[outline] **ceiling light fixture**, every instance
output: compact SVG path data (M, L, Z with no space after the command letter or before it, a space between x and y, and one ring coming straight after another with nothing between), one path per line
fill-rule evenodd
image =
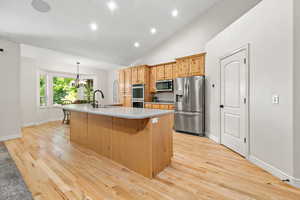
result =
M138 48L139 46L140 48L140 43L139 42L135 42L134 45L134 47Z
M111 0L108 2L107 1L107 6L109 9L110 10L113 12L114 11L118 8L118 6L115 1Z
M172 14L173 17L177 17L179 13L177 9L174 9L171 14Z
M93 32L94 31L98 30L98 25L96 23L92 23L90 24L90 28Z
M46 13L44 12L49 12L51 9L50 5L45 1L43 0L32 0L31 4L34 9L40 12Z
M157 29L155 28L151 28L150 30L151 34L156 34L157 33Z

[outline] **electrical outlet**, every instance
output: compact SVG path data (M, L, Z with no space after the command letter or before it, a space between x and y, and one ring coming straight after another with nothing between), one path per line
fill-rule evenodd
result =
M273 95L272 98L272 103L275 104L279 104L279 96L277 95Z
M154 118L150 121L152 121L152 124L154 124L158 123L159 119L160 118Z

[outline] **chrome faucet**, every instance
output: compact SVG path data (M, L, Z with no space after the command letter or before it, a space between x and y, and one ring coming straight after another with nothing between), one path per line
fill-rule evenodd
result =
M93 94L93 103L92 104L93 108L98 108L99 106L99 104L96 104L96 94L98 91L101 95L102 99L104 99L104 95L102 91L98 89L99 90L95 90Z

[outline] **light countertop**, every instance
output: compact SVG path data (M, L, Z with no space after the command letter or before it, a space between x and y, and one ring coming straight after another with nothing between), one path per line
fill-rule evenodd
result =
M174 113L174 111L170 110L161 110L153 109L137 108L127 107L111 106L107 106L103 108L94 108L89 104L73 104L69 105L65 105L60 108L71 111L83 112L92 114L109 116L118 118L135 119L142 119L151 118L163 115Z

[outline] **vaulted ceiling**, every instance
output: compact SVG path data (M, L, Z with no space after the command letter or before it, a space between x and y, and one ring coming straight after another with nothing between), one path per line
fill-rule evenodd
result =
M109 9L107 3L113 1L111 0L44 0L51 6L51 10L45 13L39 12L31 7L31 0L0 0L0 35L18 42L56 50L71 54L83 56L94 59L113 63L126 65L137 59L148 52L182 28L211 7L220 0L113 0L118 7L113 12ZM89 25L92 23L96 24L98 29L94 32ZM174 9L178 9L178 17L171 16ZM151 28L156 28L156 34L151 34ZM137 48L134 45L135 41L141 45Z

